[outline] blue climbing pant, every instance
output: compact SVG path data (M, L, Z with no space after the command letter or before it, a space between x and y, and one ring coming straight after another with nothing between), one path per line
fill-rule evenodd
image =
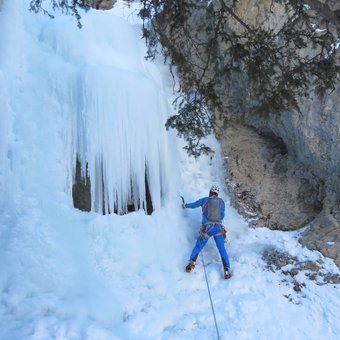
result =
M215 236L215 234L217 234L221 232L221 225L217 224L209 224L207 225L202 227L200 236L199 237L196 242L196 244L194 248L191 253L190 260L196 261L197 257L200 252L208 242L209 238L204 236L204 234L208 235L209 237L213 236L217 247L221 257L224 267L226 267L230 268L230 264L227 252L226 251L224 244L224 237L223 235L219 235Z

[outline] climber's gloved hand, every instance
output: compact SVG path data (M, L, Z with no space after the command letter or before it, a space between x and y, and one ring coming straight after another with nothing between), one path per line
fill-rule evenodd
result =
M182 208L185 209L186 207L186 205L183 201L182 206Z

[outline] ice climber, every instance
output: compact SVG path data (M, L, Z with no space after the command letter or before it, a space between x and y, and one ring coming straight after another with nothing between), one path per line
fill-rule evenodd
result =
M185 268L186 272L191 272L191 270L195 268L195 262L200 252L206 244L211 236L213 236L222 260L225 278L225 279L229 279L231 275L229 258L224 245L224 241L226 232L223 222L222 224L225 214L225 205L224 200L218 197L219 189L217 186L213 185L210 190L209 197L202 198L192 203L187 203L183 202L182 207L185 208L193 208L202 207L202 225L200 230L200 234L195 246L192 251L189 263Z

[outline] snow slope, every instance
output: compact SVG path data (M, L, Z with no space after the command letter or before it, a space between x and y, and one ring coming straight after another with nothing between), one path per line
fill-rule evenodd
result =
M3 33L0 38L0 183L1 187L0 206L0 339L137 339L215 339L216 333L200 255L194 273L186 274L184 269L198 233L200 210L182 210L178 192L189 202L206 195L211 184L221 185L223 198L229 203L224 181L223 161L216 141L212 137L208 142L217 150L214 158L189 159L181 148L183 143L161 127L171 111L172 81L165 66L160 63L152 64L144 60L145 48L140 38L140 27L133 8L129 9L121 2L110 12L90 12L83 15L84 30L78 31L74 18L59 16L52 20L45 16L28 13L28 1L4 0L0 15ZM297 241L298 233L273 232L264 228L249 229L246 222L227 204L226 223L228 230L227 248L231 261L233 276L229 281L222 280L222 267L212 239L203 253L221 339L338 339L340 332L340 300L339 285L322 285L307 279L302 271L298 276L299 281L305 284L300 293L294 291L291 282L280 273L267 270L261 254L263 250L273 246L289 252L300 260L322 260L324 269L334 273L339 272L333 262L300 246ZM107 184L114 186L121 180L120 195L129 195L125 174L134 173L136 188L141 188L144 161L148 160L156 210L150 217L141 210L122 216L80 212L72 207L71 190L75 154L78 150L92 165L95 175L98 153L107 160ZM118 120L121 126L115 130L114 125Z

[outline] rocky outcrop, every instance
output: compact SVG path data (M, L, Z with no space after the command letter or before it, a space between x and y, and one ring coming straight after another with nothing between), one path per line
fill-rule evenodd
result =
M286 145L282 139L273 134L266 134L251 126L231 122L228 127L224 128L219 136L224 154L228 157L228 174L227 183L232 195L231 204L244 216L249 219L251 227L264 226L272 229L293 230L311 224L300 236L301 243L311 249L320 251L324 255L334 259L336 264L340 267L340 230L339 165L334 164L330 161L328 165L324 158L325 154L332 155L335 160L340 149L338 143L319 141L320 136L310 141L311 149L302 148L297 151L307 158L303 161L308 164L307 151L313 150L310 155L314 157L315 164L310 164L308 168L303 162L299 162L293 152L289 153ZM311 131L302 129L304 125L300 124L300 133L306 135ZM316 169L316 165L320 167L321 160L325 161L323 171ZM316 152L321 149L323 144L329 150ZM298 133L299 129L291 129L291 134ZM320 123L320 130L325 129L325 124ZM340 123L333 126L336 130ZM313 117L319 117L316 113ZM331 133L327 137L331 138ZM316 157L321 157L319 161Z
M340 86L332 94L323 100L314 97L302 103L303 113L291 112L278 118L273 116L265 120L246 117L243 123L232 123L218 132L223 151L228 158L228 176L227 181L232 197L231 203L237 208L239 212L249 219L252 226L266 226L272 229L291 230L310 224L306 231L301 234L300 242L309 248L320 251L324 255L334 259L336 263L340 268L340 112Z
M251 226L266 226L272 229L287 230L294 230L308 224L322 209L322 204L325 194L318 178L309 173L308 169L288 154L285 144L274 135L268 135L260 134L254 127L231 123L227 128L223 129L223 134L220 138L223 152L228 156L228 185L232 194L231 203L243 215L251 220Z
M316 261L299 261L296 256L292 256L288 253L275 248L268 248L263 251L262 258L266 264L266 268L271 271L281 272L284 277L282 281L291 286L296 293L301 292L306 285L301 280L304 276L317 283L319 285L328 284L326 283L339 284L340 282L340 275L336 274L328 273L324 265L324 261L320 258ZM290 296L286 296L291 302Z
M300 242L309 248L314 249L331 258L340 266L340 99L340 85L332 93L321 100L315 96L300 101L301 112L288 112L279 117L270 116L265 119L259 117L255 118L245 114L242 123L232 123L227 127L220 130L219 135L224 153L229 157L227 183L233 194L232 204L246 217L251 218L251 226L266 226L273 229L293 230L311 223L310 227L301 235ZM285 148L287 153L282 153Z
M300 241L303 245L311 249L317 250L326 256L334 259L338 267L340 267L340 223L339 225L340 217L340 206L338 206L336 210L334 208L333 210L325 209L315 218L311 224L311 226L304 231L301 236Z
M117 0L87 0L87 4L91 7L98 10L107 10L112 9Z

